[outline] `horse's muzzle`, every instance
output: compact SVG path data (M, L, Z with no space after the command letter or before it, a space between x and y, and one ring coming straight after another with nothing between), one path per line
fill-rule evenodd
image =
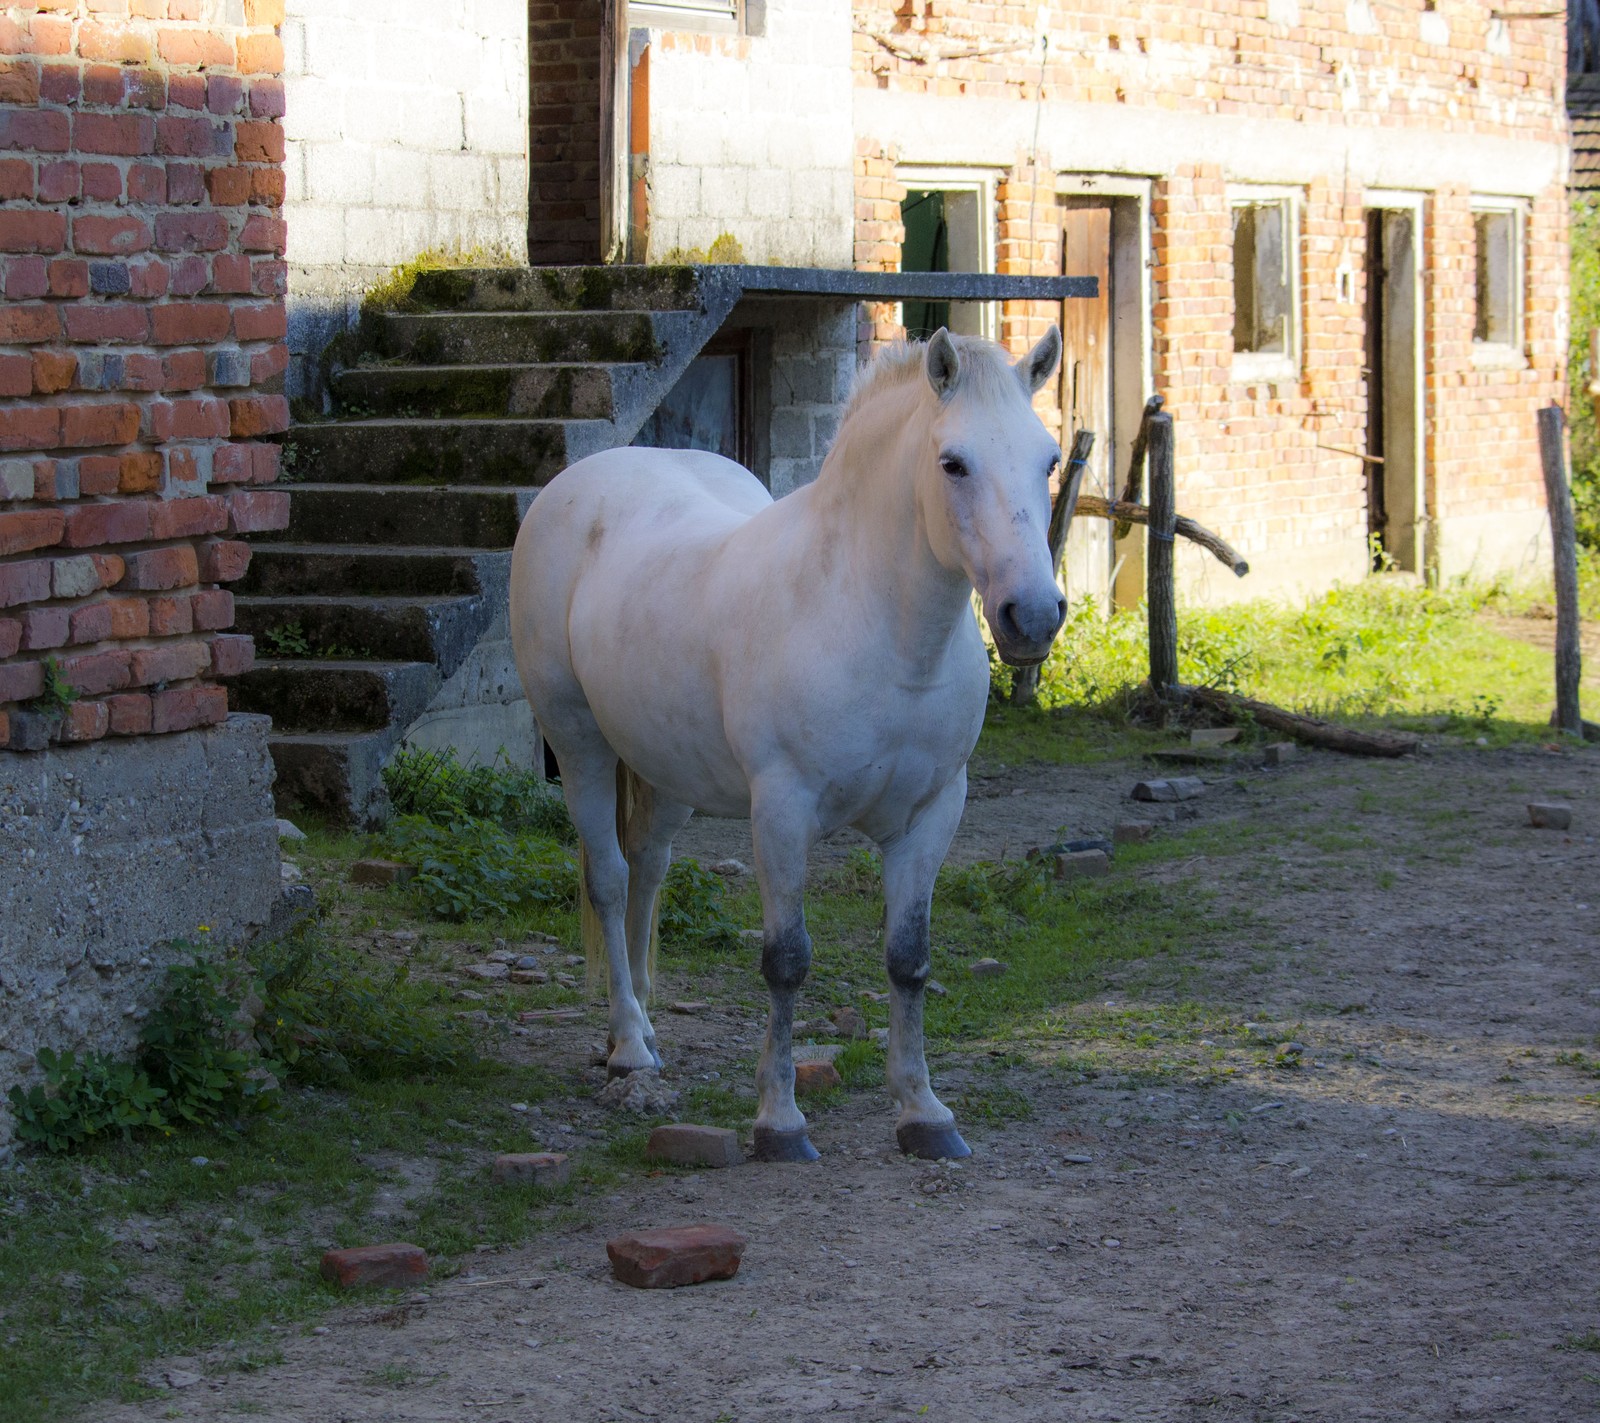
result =
M1037 665L1045 660L1056 635L1065 619L1066 600L1057 592L1053 599L1013 600L1003 603L989 623L999 657L1008 665L1024 667Z

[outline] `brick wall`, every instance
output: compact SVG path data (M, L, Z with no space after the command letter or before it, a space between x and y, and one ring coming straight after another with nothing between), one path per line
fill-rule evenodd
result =
M1363 211L1390 190L1422 196L1425 436L1430 556L1443 574L1539 566L1544 514L1533 412L1562 394L1566 318L1564 40L1560 17L1504 23L1487 7L1454 0L1377 5L1366 0L1220 0L1202 5L979 4L969 0L865 0L854 8L856 263L879 269L897 265L895 163L974 165L997 175L997 270L1056 272L1052 172L1150 176L1150 381L1179 419L1181 505L1237 543L1258 571L1240 584L1188 548L1179 553L1182 577L1216 596L1246 596L1278 586L1316 586L1366 569L1366 470L1352 454L1365 440ZM1299 194L1302 360L1296 380L1236 380L1231 368L1233 298L1228 183L1272 184ZM1471 194L1516 197L1527 203L1525 321L1517 360L1487 363L1473 350L1474 248L1469 203ZM1047 308L1007 306L1002 338L1020 352L1049 317ZM867 311L861 333L865 349L896 335L892 307Z
M528 6L528 77L530 96L528 225L530 260L536 264L589 263L601 261L600 133L601 4L596 0L533 0Z
M14 750L211 725L227 715L223 678L250 665L251 640L225 631L234 620L228 583L242 574L250 552L239 536L287 524L287 494L265 487L278 477L278 434L286 428L284 266L281 0L44 0L0 13L0 257L5 302L0 307L0 744ZM51 672L78 695L63 713L47 691Z

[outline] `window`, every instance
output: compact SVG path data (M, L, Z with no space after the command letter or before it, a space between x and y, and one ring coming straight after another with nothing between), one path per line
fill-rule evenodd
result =
M993 185L991 175L971 171L900 168L897 174L908 190L901 209L905 232L901 263L903 272L988 272L993 270ZM958 334L994 336L996 323L992 303L909 300L902 304L902 322L910 339L925 339L942 326Z
M1475 281L1474 356L1521 358L1523 262L1522 245L1523 211L1519 205L1474 205L1473 220L1476 252Z
M730 33L739 31L741 16L749 0L630 0L627 6L629 26L670 30L708 30Z
M1233 333L1235 378L1291 378L1298 370L1298 308L1296 204L1292 195L1259 192L1230 195L1233 242L1234 329Z

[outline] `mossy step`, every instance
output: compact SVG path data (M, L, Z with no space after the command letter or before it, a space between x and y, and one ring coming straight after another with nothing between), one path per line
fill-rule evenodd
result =
M445 489L311 482L291 487L290 524L284 531L253 536L264 542L416 548L462 547L509 550L536 490L463 486Z
M469 416L610 420L616 412L618 388L637 385L648 368L641 364L562 364L548 365L366 366L340 371L331 382L342 419L367 416L443 418Z
M375 326L378 355L424 365L453 364L550 364L608 362L654 362L664 353L658 325L671 317L639 310L582 313L508 312L385 313Z
M698 273L692 266L605 266L490 268L423 271L417 277L410 296L413 304L438 310L519 311L684 310L697 308L700 298Z
M380 770L399 741L400 730L391 728L382 731L297 733L272 736L268 743L275 767L274 798L278 814L292 818L308 812L337 828L372 828L384 803Z
M372 419L296 425L292 435L295 470L303 470L319 483L376 483L396 485L481 485L536 486L546 483L570 463L613 445L616 431L608 421L508 419L448 420Z
M505 586L509 573L510 552L467 548L391 549L359 546L256 543L246 575L233 586L236 595L287 596L307 595L434 596L470 595Z
M267 660L404 661L431 663L446 678L460 665L484 629L503 608L499 599L475 595L451 598L349 597L332 600L322 597L240 597L235 600L236 628L256 638L258 653Z
M271 715L275 734L376 731L410 724L425 708L442 681L438 668L427 662L346 661L285 659L258 661L253 668L230 682L230 703L234 709Z

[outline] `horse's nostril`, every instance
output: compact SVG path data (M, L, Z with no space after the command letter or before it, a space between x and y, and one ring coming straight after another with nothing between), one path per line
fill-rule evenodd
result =
M1016 605L1014 600L1003 604L999 610L998 617L998 623L1001 631L1007 638L1021 639L1023 634L1016 616Z
M1067 599L1063 596L1058 596L1057 600L1056 619L1057 630L1064 621L1067 611Z

